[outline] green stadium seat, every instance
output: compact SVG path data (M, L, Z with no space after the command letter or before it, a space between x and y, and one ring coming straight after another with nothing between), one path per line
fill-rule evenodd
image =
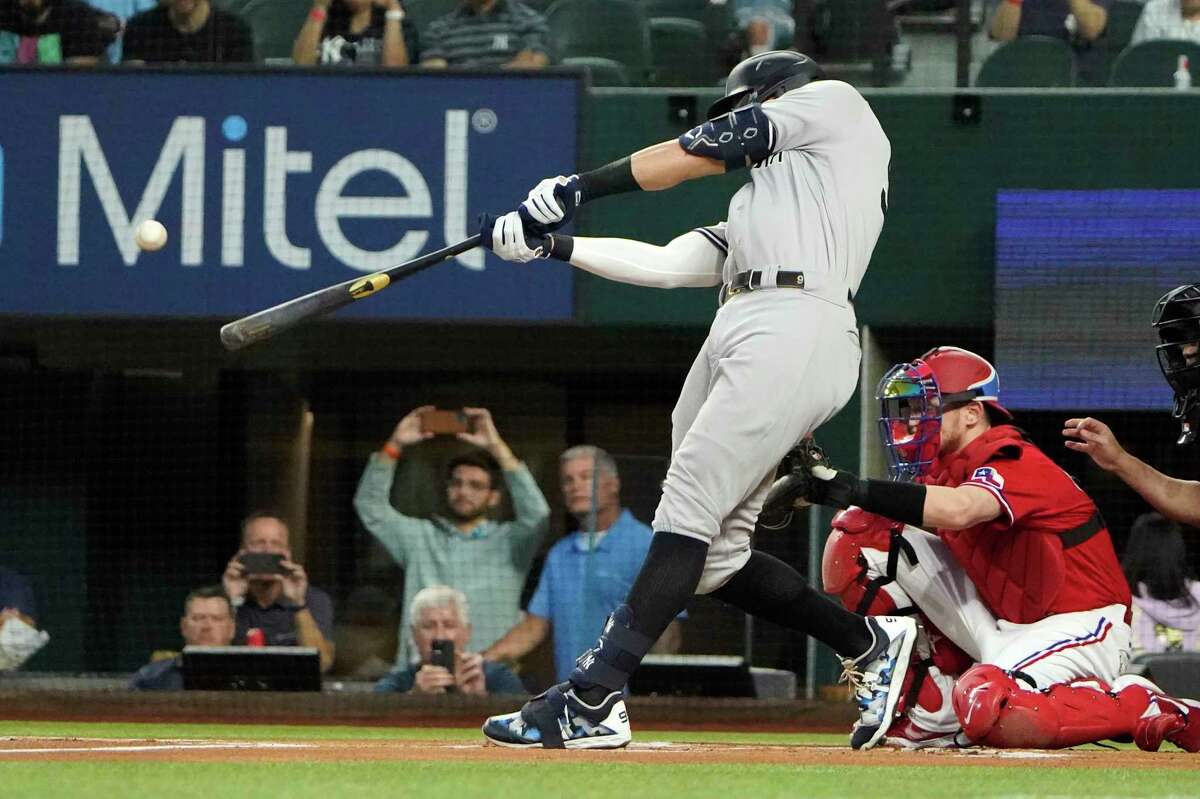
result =
M708 0L641 0L641 5L645 14L648 18L663 17L670 17L691 19L702 23L712 3Z
M1074 84L1075 70L1074 54L1067 42L1054 37L1029 36L1018 38L1006 43L993 52L984 62L974 84L980 87L1021 87L1054 88L1069 87Z
M628 75L623 65L611 59L595 57L567 57L560 62L562 66L582 68L587 72L592 86L597 87L622 87L630 85Z
M559 58L593 57L610 59L624 65L633 86L646 83L651 67L648 26L640 5L632 0L558 0L546 13L551 40Z
M289 59L296 36L303 25L311 7L311 0L251 0L240 10L240 15L252 29L256 59L260 61L268 59Z
M649 20L651 49L654 69L654 84L660 86L709 86L717 77L719 72L714 51L709 45L707 34L702 23L692 19L665 17Z
M1200 44L1184 40L1159 40L1144 42L1125 49L1117 58L1112 70L1110 85L1116 87L1173 87L1179 55L1188 56L1193 73L1200 64Z

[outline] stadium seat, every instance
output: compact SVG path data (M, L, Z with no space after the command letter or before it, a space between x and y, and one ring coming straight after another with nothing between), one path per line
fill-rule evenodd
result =
M654 84L660 86L707 86L712 84L719 75L715 54L709 44L704 25L697 20L672 17L653 18L649 21L650 39L654 71Z
M1159 40L1143 42L1125 49L1117 58L1112 70L1110 85L1116 87L1174 87L1174 75L1180 54L1188 56L1193 74L1200 64L1200 44L1184 40Z
M560 59L583 57L608 58L625 66L632 84L641 85L647 82L651 65L648 27L640 5L632 0L558 0L546 13L551 38Z
M1074 56L1069 45L1061 39L1041 36L1028 36L1015 39L996 49L984 62L974 84L980 87L1037 87L1056 88L1069 87L1074 84L1075 68Z
M568 67L576 67L584 69L588 74L591 85L595 87L620 87L629 86L629 80L628 75L623 65L611 59L595 57L570 57L562 60L560 65Z
M252 29L256 59L260 61L271 59L287 59L291 57L295 37L303 25L311 6L310 0L251 0L240 10L240 15Z

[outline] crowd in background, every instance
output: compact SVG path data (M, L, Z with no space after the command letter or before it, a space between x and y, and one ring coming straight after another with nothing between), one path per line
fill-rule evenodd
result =
M314 0L302 22L286 15L244 17L236 0L219 3L203 0L0 0L0 63L81 64L247 63L264 60L308 65L496 69L537 69L554 64L587 61L586 69L598 69L595 58L576 59L572 56L607 55L619 62L625 55L595 51L594 43L576 52L576 37L556 31L547 19L567 5L591 0L463 0L446 14L417 23L400 0ZM649 27L650 48L665 48L652 65L628 63L612 65L632 85L655 82L655 70L661 79L687 81L687 85L712 85L729 66L744 57L770 49L797 46L831 62L876 57L870 51L880 46L909 53L902 40L905 14L946 11L954 5L938 0L893 4L864 0L840 4L825 0L806 0L798 10L793 0L702 0L664 5L656 0L627 0L643 10L630 19ZM989 0L981 3L979 24L990 47L1026 38L1055 39L1070 47L1079 84L1106 85L1116 51L1151 41L1200 43L1200 0L1144 0L1102 0ZM830 43L830 19L851 12L862 16L858 44ZM265 38L290 42L290 52L265 52L256 42ZM693 36L708 53L680 47L680 32ZM691 60L706 67L689 70L662 63L664 59ZM893 55L892 69L905 70L907 55ZM613 29L610 38L638 38L627 30ZM608 14L599 6L577 12L583 16ZM1045 57L1032 51L1025 58Z

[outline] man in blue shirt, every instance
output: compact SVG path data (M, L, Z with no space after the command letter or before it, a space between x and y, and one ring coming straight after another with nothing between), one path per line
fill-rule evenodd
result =
M483 653L486 660L514 661L524 657L552 633L557 681L565 680L574 667L577 655L590 647L599 636L609 614L623 602L640 569L650 545L653 531L620 505L620 482L615 460L599 447L583 445L567 449L560 458L560 478L565 506L580 524L580 530L559 540L548 553L539 582L523 619ZM671 623L652 651L673 653L680 646L679 620Z

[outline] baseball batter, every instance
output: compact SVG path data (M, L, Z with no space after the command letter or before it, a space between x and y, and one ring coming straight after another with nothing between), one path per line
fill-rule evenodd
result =
M881 427L895 476L916 482L866 481L822 466L808 467L814 479L803 493L822 504L859 507L835 521L839 531L828 541L822 574L842 596L887 612L916 609L975 663L957 678L935 655L924 685L913 686L907 717L887 734L888 741L907 746L954 744L959 725L968 741L1002 747L1058 748L1129 735L1144 749L1156 750L1165 738L1192 752L1200 749L1200 706L1165 696L1153 683L1123 674L1130 654L1130 593L1103 520L1091 499L1011 422L1011 415L999 402L999 381L993 366L980 356L960 348L940 347L888 371L880 385ZM883 589L867 599L870 584ZM863 511L882 514L865 520Z
M484 220L483 237L503 259L520 262L551 256L606 278L648 287L721 286L721 304L706 340L688 374L672 416L672 458L654 521L655 537L641 571L624 604L615 609L595 647L581 655L570 679L529 702L520 712L491 718L483 725L486 737L502 745L589 748L624 747L631 735L621 690L647 650L694 593L710 593L751 613L813 635L842 654L862 711L850 744L870 748L880 739L894 711L915 634L915 624L907 618L865 618L847 611L811 589L792 567L751 548L751 533L778 463L791 447L835 414L852 394L861 356L852 304L882 226L887 205L889 141L865 99L849 84L825 79L814 61L795 52L771 52L748 59L731 72L724 97L710 109L708 121L674 140L655 145L592 172L542 181L516 212ZM567 221L579 204L614 193L668 189L684 181L748 167L749 180L731 199L727 221L683 234L663 247L623 239L576 238L548 233Z

